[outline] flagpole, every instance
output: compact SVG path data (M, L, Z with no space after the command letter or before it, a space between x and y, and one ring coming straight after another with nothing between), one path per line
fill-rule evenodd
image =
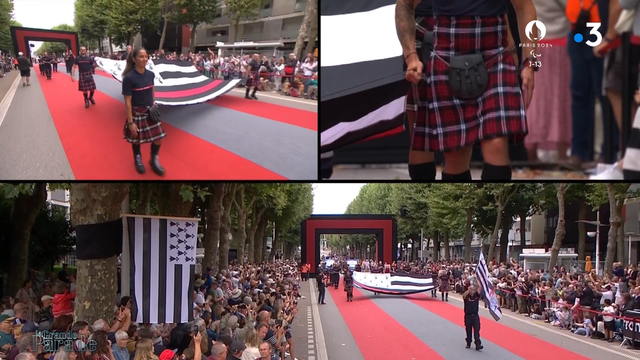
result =
M121 296L130 296L131 264L129 243L128 230L128 226L127 217L123 215L122 219L123 225L123 240L121 262ZM129 206L129 195L127 195L123 201L121 205L121 213L127 214L130 211Z
M146 215L142 214L142 215L128 213L128 207L126 212L121 210L121 212L120 216L123 217L137 217L141 218L160 219L172 220L183 221L190 221L188 222L196 221L200 222L200 218L175 217L167 216Z

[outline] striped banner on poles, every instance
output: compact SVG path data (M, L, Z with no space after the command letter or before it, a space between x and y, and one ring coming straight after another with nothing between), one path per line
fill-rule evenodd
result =
M198 219L191 220L151 217L128 216L127 219L133 282L133 294L132 319L139 323L185 323L193 320L192 300L195 278L196 256L196 246L198 226Z
M502 313L492 284L489 277L489 272L484 256L482 252L480 252L480 256L478 264L476 268L476 277L478 282L481 287L483 296L489 310L493 318L497 321L501 320Z

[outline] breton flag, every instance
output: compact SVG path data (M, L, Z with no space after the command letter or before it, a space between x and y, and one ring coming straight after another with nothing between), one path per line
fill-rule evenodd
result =
M196 246L198 223L198 219L181 219L135 216L127 216L128 231L133 278L133 298L132 319L139 323L185 323L193 320L192 301L192 295L194 284L196 257Z
M321 66L322 85L320 98L322 110L320 117L321 151L323 153L383 134L392 134L404 126L405 98L410 86L404 77L403 52L396 34L395 21L395 0L324 0L320 3L321 29L323 55Z
M192 62L161 59L153 60L149 59L146 68L155 73L155 82L154 87L156 102L160 105L167 105L171 106L196 104L211 100L232 90L241 80L226 80L212 79L205 76L194 66ZM99 67L122 83L122 74L126 66L126 60L114 60L98 57L94 58Z
M502 313L492 284L489 277L489 272L484 256L482 252L480 252L480 256L478 264L476 268L476 277L482 289L482 294L489 310L494 319L497 321L501 320Z

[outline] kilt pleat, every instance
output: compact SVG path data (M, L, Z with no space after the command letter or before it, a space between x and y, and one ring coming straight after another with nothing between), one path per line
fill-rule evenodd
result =
M257 71L251 71L248 77L247 76L246 86L249 87L256 87L260 86L260 79L259 72ZM251 80L251 75L254 78L252 79Z
M91 72L79 72L79 91L84 92L97 90L96 89L95 81Z
M138 135L132 135L127 125L127 119L125 119L124 134L124 139L133 144L141 144L155 141L164 138L166 135L163 129L161 122L154 121L151 117L148 108L143 108L136 107L132 109L133 114L132 115L133 121L138 128Z
M412 149L416 151L452 151L489 139L508 137L511 142L521 142L527 133L525 108L516 65L511 55L505 51L508 47L507 26L506 16L471 17L467 16L437 16L434 31L434 51L439 56L434 56L427 62L423 81L428 85L417 87L416 121L413 134ZM449 66L441 60L449 61L452 56L468 54L482 53L489 75L489 82L486 92L477 99L465 100L457 98L449 87Z
M405 104L406 111L411 112L415 112L417 111L416 107L422 104L426 105L426 91L420 91L420 89L418 88L427 86L426 82L422 82L419 84L413 84L408 92ZM427 31L433 31L434 27L435 19L431 17L416 17L416 41L422 42ZM420 99L420 95L425 96Z

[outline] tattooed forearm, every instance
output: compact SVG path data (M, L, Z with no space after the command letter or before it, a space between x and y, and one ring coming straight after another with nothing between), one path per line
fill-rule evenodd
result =
M417 1L413 0L397 0L395 11L395 19L397 35L403 49L404 56L407 56L411 53L416 51L415 42L415 35L416 27L415 29L414 9Z

